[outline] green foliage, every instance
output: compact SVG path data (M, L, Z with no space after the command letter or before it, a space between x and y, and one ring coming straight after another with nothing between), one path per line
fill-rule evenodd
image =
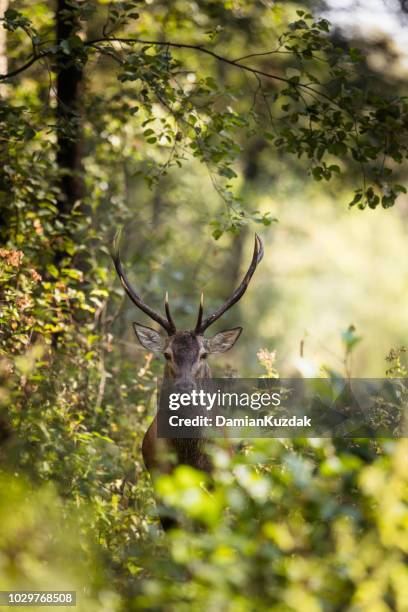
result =
M118 609L119 600L116 594L107 588L107 584L100 581L103 575L101 560L94 545L83 527L78 530L78 526L86 524L86 513L83 507L81 515L73 504L69 507L63 504L51 485L35 488L23 479L8 475L2 475L0 481L0 519L2 527L0 535L0 548L2 563L0 586L1 590L69 590L76 591L78 609L84 611L110 611ZM33 610L41 610L41 607L33 606Z
M398 377L405 378L407 374L407 370L406 366L402 363L402 357L407 351L406 347L400 347L396 349L391 349L385 360L389 363L389 367L386 372L387 376L394 377Z
M172 476L162 476L157 488L166 501L177 507L182 528L173 530L168 537L170 557L168 563L185 576L183 581L163 581L159 574L140 583L141 592L133 600L133 609L201 610L206 609L245 610L319 610L350 609L373 610L404 609L407 595L408 575L405 560L407 549L407 447L405 442L384 444L377 460L368 444L361 442L339 452L329 441L268 441L253 444L246 455L231 459L225 450L215 450L216 475L214 486L208 491L201 476L190 468L179 467ZM373 460L368 462L362 458L364 449ZM205 531L197 530L197 520Z
M156 277L176 235L185 233L195 250L207 223L216 240L228 232L236 236L251 222L266 228L277 220L249 197L241 167L248 169L258 142L266 159L300 160L317 183L358 178L352 207L390 207L405 190L397 171L406 159L407 106L405 98L361 85L363 56L357 48L338 47L328 22L299 9L260 2L113 2L67 2L64 17L73 24L69 36L57 42L53 3L17 1L7 10L2 25L7 33L9 73L0 77L6 92L0 102L1 149L0 206L4 247L0 249L0 453L2 472L0 483L0 555L3 589L58 587L78 590L79 609L90 610L336 610L340 609L403 610L406 600L407 514L406 446L404 442L373 445L358 441L343 449L331 441L262 441L231 458L225 448L214 448L215 482L185 466L158 480L154 494L141 460L140 446L154 403L158 363L150 354L145 359L127 342L130 320L108 258L108 246L118 226L124 225L138 240L130 244L129 259L137 252L138 271L148 293L154 294L160 284ZM58 73L73 66L84 73L79 108L62 118L55 90ZM164 536L157 521L156 496L178 516L181 527ZM64 166L56 153L62 139L69 143L81 140L80 165L75 169ZM209 279L196 266L189 276L165 267L161 277L192 288ZM84 181L84 195L68 202L62 186L66 177ZM194 172L203 166L220 201L214 205ZM258 354L267 376L276 377L275 353L264 349ZM351 326L343 335L347 366L359 338ZM389 355L390 374L404 375L399 351ZM178 293L178 312L192 315ZM180 194L190 193L191 201L181 208ZM274 169L262 179L269 191ZM205 262L208 246L196 255ZM152 209L141 202L151 196Z
M277 12L248 5L246 18L256 28L261 15L266 24L256 45L250 40L245 57L234 58L235 49L223 27L223 19L237 18L235 11L245 10L228 3L216 10L207 3L191 6L192 23L180 17L188 10L177 1L171 9L161 3L141 13L140 2L120 2L105 8L105 3L86 2L70 5L69 18L73 25L70 36L57 44L47 36L51 17L45 2L31 18L27 10L9 9L5 15L4 26L15 39L23 42L20 53L15 49L12 70L1 79L11 83L11 77L24 78L33 64L43 82L47 70L56 71L60 62L89 70L90 83L94 64L108 67L118 80L124 121L136 123L146 143L156 151L157 160L140 171L151 187L173 168L178 168L193 156L208 168L214 187L228 208L214 231L215 238L225 231L235 231L252 220L268 225L271 218L253 212L241 199L234 184L245 141L256 136L264 138L271 147L287 155L305 159L313 179L329 181L341 173L347 177L358 171L361 184L349 205L390 208L405 188L394 179L395 170L407 157L406 133L408 110L405 96L385 95L368 82L361 86L363 55L355 48L340 47L332 38L330 22L299 9L294 20L291 8L277 19ZM7 123L16 125L21 139L45 133L46 117L42 111L33 127L31 102L27 107L11 104L7 107ZM88 116L92 129L100 119L94 114L95 92L89 88L85 108L92 109ZM154 20L168 24L166 41L160 40ZM53 129L70 131L69 121L76 122L75 116ZM97 95L106 110L110 105L110 95ZM87 38L81 33L86 23L91 33ZM27 60L27 41L33 46ZM270 45L271 31L276 41ZM261 49L267 39L269 47Z

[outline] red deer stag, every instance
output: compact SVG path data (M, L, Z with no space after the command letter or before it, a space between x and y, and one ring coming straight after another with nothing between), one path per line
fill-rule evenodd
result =
M164 379L172 379L173 384L181 388L189 388L197 379L211 378L211 373L207 361L207 355L225 352L232 348L240 335L242 326L220 332L210 338L204 338L204 332L243 296L256 269L263 256L263 246L260 237L255 234L255 245L251 263L241 283L228 300L209 316L204 319L203 302L203 294L200 302L197 321L193 330L178 331L171 316L167 293L165 299L165 308L166 318L147 305L131 285L122 267L117 241L112 256L116 270L125 291L134 304L165 330L167 338L154 329L138 323L133 324L136 335L142 346L150 351L162 353L166 360ZM165 440L157 438L157 415L145 434L142 445L142 454L146 467L151 474L169 471L170 467L166 458L166 450L172 451L176 459L176 464L186 464L203 471L211 473L211 463L205 451L205 439L177 439Z

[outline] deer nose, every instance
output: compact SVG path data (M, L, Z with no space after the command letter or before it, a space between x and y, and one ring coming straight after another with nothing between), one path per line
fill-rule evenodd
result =
M192 390L194 386L193 382L187 379L180 379L175 381L175 387L178 392L182 392L186 393L191 391Z

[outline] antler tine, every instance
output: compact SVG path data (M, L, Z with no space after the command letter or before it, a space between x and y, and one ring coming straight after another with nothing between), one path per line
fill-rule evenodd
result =
M168 298L168 293L166 290L164 305L165 303L165 310L167 319L170 326L173 331L177 330L176 329L176 327L171 315L170 310Z
M201 320L199 326L197 320L196 332L201 334L212 324L218 319L230 308L237 302L238 302L246 290L259 262L262 260L264 253L263 244L259 236L255 233L255 242L253 255L251 263L239 287L235 290L230 298L211 315L203 321ZM200 316L200 310L199 312L199 318Z
M147 305L131 285L123 269L120 258L119 245L119 241L121 230L119 230L115 236L113 244L113 251L111 254L115 268L124 289L128 296L137 307L148 315L151 319L155 321L171 336L176 330L176 329L171 317L166 319ZM167 315L168 306L165 310Z
M201 294L199 307L197 320L195 328L195 332L199 334L201 326L202 325L203 313L204 295L202 291Z

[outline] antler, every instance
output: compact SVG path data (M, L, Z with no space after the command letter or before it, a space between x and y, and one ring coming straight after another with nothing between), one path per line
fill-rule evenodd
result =
M160 326L164 328L169 335L175 334L176 328L171 316L168 301L168 296L166 292L165 301L165 308L167 319L155 311L147 305L133 288L130 283L124 271L121 263L118 242L119 242L118 238L121 232L118 232L115 237L113 247L113 253L111 253L115 268L124 289L128 296L138 308L144 312L153 320L157 322Z
M210 316L203 320L203 296L202 294L200 304L197 321L194 333L201 334L239 300L245 292L254 273L257 266L263 257L264 251L262 242L259 236L255 233L255 242L254 251L251 263L240 285L234 292L231 297Z

